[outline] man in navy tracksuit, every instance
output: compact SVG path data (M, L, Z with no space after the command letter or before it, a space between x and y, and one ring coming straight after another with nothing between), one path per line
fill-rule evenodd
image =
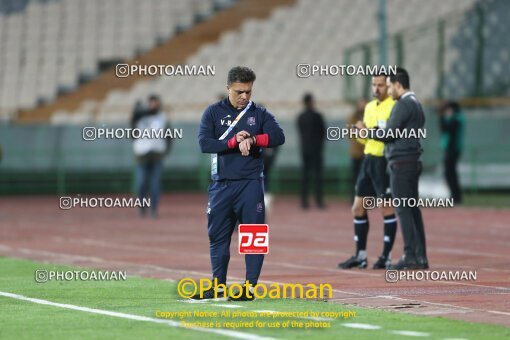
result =
M203 114L200 125L198 137L202 153L211 153L211 174L212 180L208 192L209 200L207 209L208 219L208 232L210 243L210 252L213 277L220 284L226 283L228 265L230 257L230 249L231 237L237 221L241 223L261 224L265 223L262 148L269 148L281 145L285 142L284 133L272 114L262 107L250 101L253 84L256 78L255 73L247 67L234 67L229 71L227 85L228 97L208 107ZM252 285L256 285L261 271L264 255L258 254L245 255L246 279ZM245 291L238 299L228 299L244 301L253 299L253 294L249 294ZM202 297L196 296L192 298L213 298L215 292L211 289L203 293Z

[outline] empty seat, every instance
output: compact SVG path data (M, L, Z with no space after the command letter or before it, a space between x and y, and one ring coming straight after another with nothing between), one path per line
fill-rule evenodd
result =
M178 25L185 29L193 24L197 15L203 17L211 14L214 7L215 0L151 0L147 1L125 0L82 0L30 1L8 2L20 4L14 10L0 11L0 55L2 62L0 69L0 83L7 81L11 84L18 84L19 88L5 90L20 94L16 96L6 95L6 102L1 105L16 109L31 108L39 100L46 102L53 100L59 90L71 90L77 88L80 77L89 78L97 75L99 63L132 58L137 53L147 51L154 47L156 43L171 37ZM36 64L38 75L33 76L36 86L35 92L26 80L13 82L11 78L23 75Z

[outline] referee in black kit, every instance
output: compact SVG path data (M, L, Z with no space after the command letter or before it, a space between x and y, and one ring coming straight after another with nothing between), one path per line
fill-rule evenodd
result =
M419 138L397 138L397 133L378 134L384 138L375 138L385 143L385 155L387 159L390 176L390 184L392 195L396 199L409 198L418 199L418 182L422 169L421 156L422 150ZM397 68L396 73L387 77L389 93L396 101L387 123L386 130L417 131L424 128L425 118L423 109L415 94L410 91L410 80L407 71L402 68ZM404 243L404 255L398 263L389 267L389 269L399 270L412 269L429 269L426 251L426 244L424 226L420 209L416 206L412 207L400 205L396 210L400 220ZM362 121L356 123L356 128L361 129L366 128Z

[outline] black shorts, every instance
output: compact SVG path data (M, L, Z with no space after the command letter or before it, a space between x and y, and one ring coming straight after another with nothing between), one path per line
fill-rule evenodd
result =
M365 156L362 162L359 174L357 178L355 190L356 196L363 197L390 197L390 184L389 175L387 171L387 161L385 157L379 157L368 155Z

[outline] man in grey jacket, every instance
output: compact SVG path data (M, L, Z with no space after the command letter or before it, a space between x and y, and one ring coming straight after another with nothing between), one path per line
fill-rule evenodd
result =
M396 210L400 220L404 244L404 255L397 264L390 266L390 269L400 270L409 269L429 269L426 251L426 244L424 226L420 209L417 205L411 206L405 203L411 198L418 199L418 185L419 177L422 171L421 155L422 151L418 130L423 130L425 119L423 108L414 93L410 91L410 83L409 76L406 70L402 68L397 68L397 72L387 77L389 93L397 102L393 108L386 126L384 133L377 133L375 139L385 142L385 155L388 161L388 166L390 174L390 184L392 197L400 200L401 204ZM356 129L366 128L362 122L357 122Z
M151 138L142 137L134 140L133 149L137 161L136 178L137 197L141 200L150 194L150 211L153 218L158 218L158 206L161 189L161 176L163 169L163 159L169 152L171 144L171 138ZM135 108L131 121L131 125L133 129L139 129L147 133L151 130L165 130L170 127L165 114L162 110L161 100L158 95L153 94L148 97L148 107L146 107L139 102ZM140 207L140 216L144 217L146 213L146 207Z

